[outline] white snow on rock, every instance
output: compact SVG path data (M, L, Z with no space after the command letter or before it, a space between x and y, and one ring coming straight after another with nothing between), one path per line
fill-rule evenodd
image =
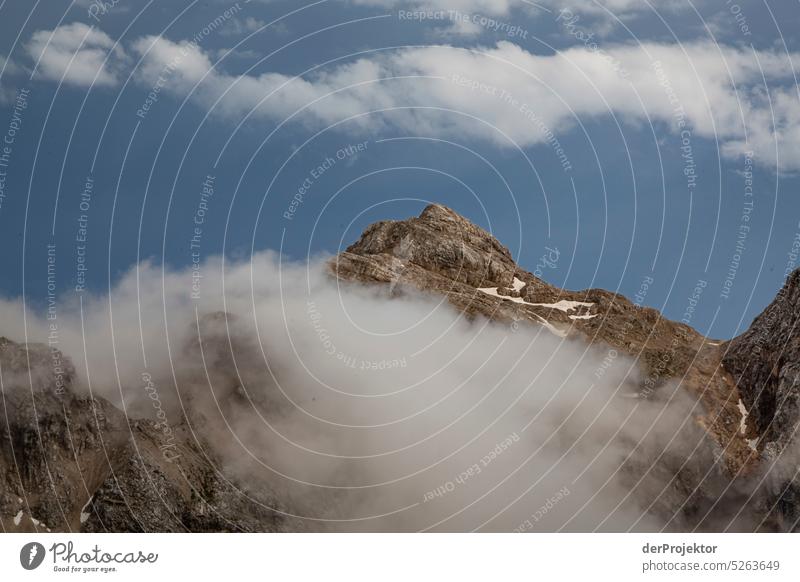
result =
M502 299L509 300L513 301L517 303L528 304L520 297L513 297L500 295L498 292L498 288L478 288L477 290L489 295Z
M745 435L747 431L747 427L746 423L748 415L747 410L743 402L740 397L737 405L740 412L742 416L740 420L739 431L741 435ZM757 443L758 439L746 439L748 445L753 451L757 450Z
M582 306L589 307L593 306L594 303L581 302L575 301L561 300L556 303L551 304L537 303L530 303L534 306L545 307L559 310L564 312L568 312L578 308Z
M522 297L514 297L498 294L498 288L477 288L477 290L488 295L526 305L551 308L559 310L566 313L581 307L592 307L595 303L561 300L554 304L532 303L526 302ZM540 316L536 315L537 319L553 334L563 338L567 336L567 332L556 327ZM515 276L512 284L514 289L518 291L524 287L526 284ZM592 319L598 315L570 315L570 319Z
M23 510L20 510L15 516L13 521L15 526L19 526L21 522L21 520L23 516Z
M38 527L40 526L44 527L49 533L51 531L49 527L44 523L31 516L30 518L33 524Z
M743 435L746 433L746 422L748 415L747 410L740 397L738 401L738 408L741 414L740 424L739 429L740 434Z
M84 523L90 518L91 514L85 510L89 507L93 498L93 496L91 496L81 510L80 517L80 523Z
M562 300L552 304L540 303L530 303L519 297L513 297L499 294L498 288L478 288L477 290L483 293L502 299L509 300L514 302L533 306L557 309L565 313L576 309L579 307L592 307L594 303L574 301ZM514 276L513 289L519 291L525 286L524 282ZM572 316L573 318L588 319L595 317L595 315L588 315L584 316Z

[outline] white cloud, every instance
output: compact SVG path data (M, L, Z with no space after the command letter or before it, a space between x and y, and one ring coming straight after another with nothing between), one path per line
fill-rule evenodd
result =
M272 71L258 75L232 75L214 66L213 58L196 44L149 36L133 41L131 49L144 58L135 75L145 85L163 85L165 91L182 97L191 92L202 107L214 107L215 113L236 118L250 112L255 117L283 120L289 117L318 128L353 117L342 129L377 131L388 128L408 132L487 140L510 148L512 139L523 146L541 143L583 121L611 115L634 122L653 121L677 129L680 119L693 134L719 141L722 154L733 157L751 149L760 163L777 164L783 170L800 170L800 108L792 74L792 62L796 57L765 50L755 51L695 41L684 45L647 43L637 45L577 46L555 55L535 55L508 41L478 50L441 46L394 50L321 70L300 79ZM47 31L36 31L26 45L29 55L38 61L39 77L86 87L93 84L116 86L131 61L107 34L78 22Z
M800 150L800 105L789 83L792 79L790 57L773 52L721 47L705 42L682 45L654 44L610 46L603 52L582 46L554 55L534 55L507 41L479 51L443 46L408 49L377 54L298 79L275 72L251 76L230 75L212 67L212 62L198 47L153 36L136 42L135 51L146 55L138 77L152 85L170 62L178 62L165 89L184 96L199 83L194 95L200 104L223 115L240 116L252 111L254 116L281 120L309 106L295 118L319 127L377 109L415 107L359 117L347 126L375 131L388 126L409 132L491 140L500 145L511 146L507 136L524 146L544 142L550 133L563 133L580 121L611 115L637 122L649 120L667 124L677 131L678 107L692 133L719 140L724 154L733 156L752 148L758 161L775 163L777 137L782 169L800 170L800 157L788 154ZM464 114L444 113L439 109L451 109ZM462 83L480 83L475 90ZM414 79L388 79L405 75ZM770 90L764 88L762 73Z
M87 86L96 85L113 86L119 82L119 72L126 59L124 51L119 47L114 48L114 42L107 34L84 23L76 22L60 26L53 30L42 30L34 32L25 47L29 55L38 63L37 72L40 78L59 81L78 86Z

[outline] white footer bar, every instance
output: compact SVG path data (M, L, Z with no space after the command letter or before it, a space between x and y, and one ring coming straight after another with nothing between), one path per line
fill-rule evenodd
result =
M439 579L459 581L552 580L726 580L800 580L800 536L771 534L652 534L197 534L137 534L65 535L0 534L0 571L6 580L95 579L122 581L165 580L170 576L193 576L192 580L236 580L258 576L258 580L318 580L326 582L388 581L417 582Z

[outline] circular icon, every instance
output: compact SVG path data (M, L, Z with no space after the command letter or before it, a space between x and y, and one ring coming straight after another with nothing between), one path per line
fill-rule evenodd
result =
M23 568L27 570L33 570L40 566L45 557L45 549L43 545L37 542L30 542L23 546L20 552L20 562Z

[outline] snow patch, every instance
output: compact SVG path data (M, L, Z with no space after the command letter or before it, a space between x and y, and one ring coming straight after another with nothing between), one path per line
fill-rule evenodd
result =
M571 311L581 306L590 307L594 305L594 303L581 302L575 301L561 300L556 303L551 304L537 303L530 303L534 306L545 307L555 309L565 312Z
M80 515L80 523L82 524L86 522L92 515L88 512L86 510L92 502L93 497L92 495L83 507L82 507Z
M498 288L478 288L477 290L486 294L502 299L509 300L513 301L517 303L528 304L520 297L513 297L500 295L498 292Z
M33 524L38 527L41 526L45 528L47 532L51 531L49 527L44 523L31 516L30 518Z
M747 431L747 426L746 424L748 416L748 412L743 402L740 397L737 405L741 415L739 430L740 435L745 435ZM751 450L757 451L757 446L758 439L746 439L748 445Z
M741 415L739 430L740 434L743 435L745 434L747 429L746 422L748 415L747 409L743 403L742 399L740 398L737 405Z
M530 303L519 297L513 297L499 294L498 288L477 288L477 290L488 295L502 299L512 301L519 304L556 309L566 313L574 310L580 307L592 307L595 303L563 300L551 304L539 303ZM558 330L541 317L537 315L541 322L560 337L566 337L566 333ZM513 287L517 292L525 286L524 282L514 276ZM570 319L592 319L598 315L571 315Z
M566 313L574 310L580 307L592 307L594 303L574 301L562 300L552 304L540 303L532 303L526 302L522 297L513 297L499 294L498 288L478 288L477 290L481 292L498 298L512 301L516 303L559 310ZM525 286L524 282L514 276L513 289L518 291ZM574 319L591 319L597 315L585 315L583 316L570 316Z

